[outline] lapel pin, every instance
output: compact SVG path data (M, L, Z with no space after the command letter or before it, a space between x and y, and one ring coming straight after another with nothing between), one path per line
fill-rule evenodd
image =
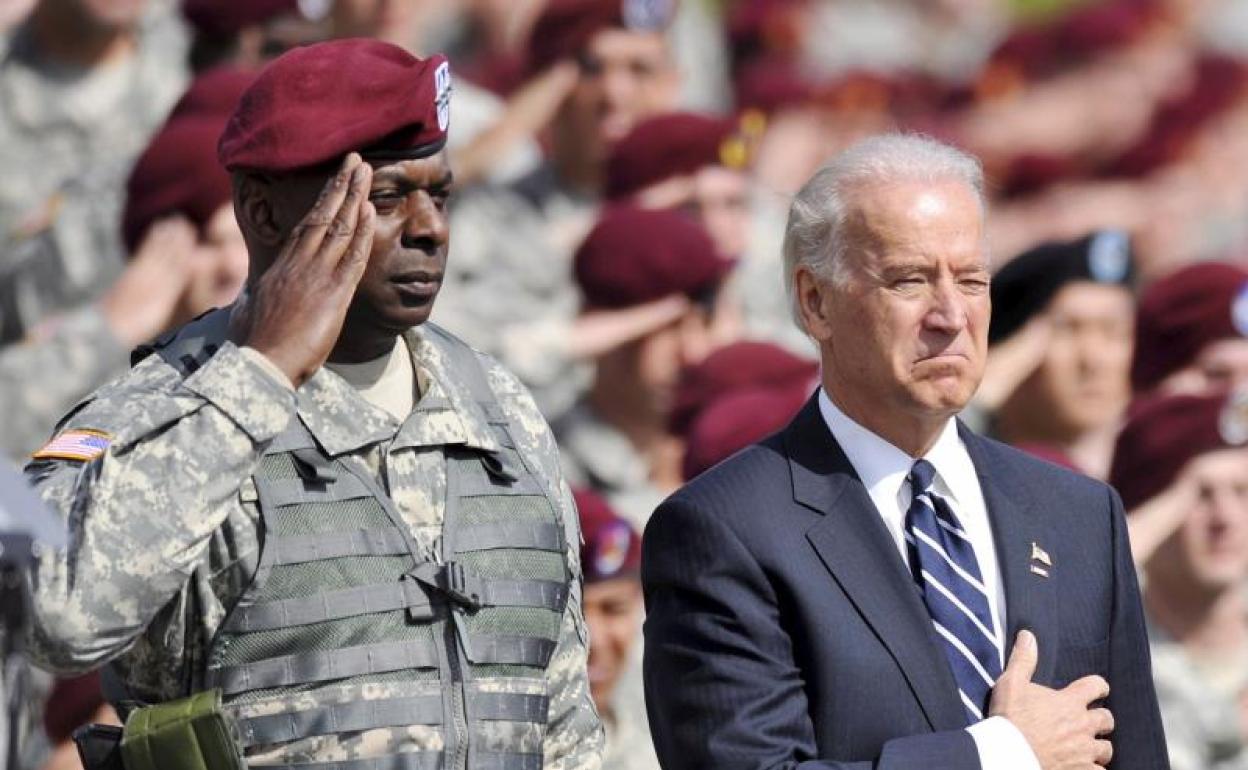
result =
M1048 553L1033 541L1031 545L1031 560L1034 562L1038 562L1047 567L1052 567L1052 560Z

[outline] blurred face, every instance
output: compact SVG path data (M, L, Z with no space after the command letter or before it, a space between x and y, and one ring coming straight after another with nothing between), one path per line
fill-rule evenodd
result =
M1195 590L1202 594L1239 588L1248 578L1248 449L1227 449L1202 455L1194 459L1188 469L1197 483L1199 499L1177 532L1160 547L1155 558L1149 564L1149 585L1156 583L1158 589L1178 592L1180 596Z
M226 204L217 210L205 225L196 248L196 259L200 280L194 282L192 288L192 302L199 307L193 311L196 315L212 307L222 307L233 302L245 282L248 269L248 254L242 234L235 218L232 204Z
M658 32L643 32L612 28L601 31L594 36L581 56L581 77L561 110L562 136L576 137L579 142L592 142L595 158L604 158L607 146L626 135L641 119L674 108L678 94L678 79L664 35Z
M1066 435L1056 438L1068 438L1105 425L1117 419L1130 396L1129 371L1133 348L1134 302L1129 289L1090 282L1074 282L1060 290L1048 308L1052 330L1049 345L1039 367L1019 389L1018 396L1048 416L1054 429Z
M686 368L703 360L713 347L710 318L704 310L694 307L677 321L638 340L632 347L636 376L639 386L648 396L649 401L656 412L666 413L670 408L681 372Z
M720 254L732 257L740 256L746 249L749 228L748 195L748 178L745 173L721 166L708 166L698 171L693 180L693 206L700 222L711 236Z
M1201 350L1193 364L1169 376L1160 384L1159 389L1165 392L1197 394L1240 387L1248 385L1248 339L1236 339L1220 340L1210 343Z
M910 426L938 424L967 404L983 376L990 305L981 207L974 191L959 181L929 183L904 181L862 187L852 193L846 224L852 246L845 260L843 282L821 278L802 266L795 276L801 313L808 331L819 343L824 360L825 383L833 399L853 417L886 438L914 433Z
M147 0L67 0L68 4L76 9L91 26L101 29L122 29L132 27L138 23L147 6Z
M331 14L334 37L370 37L405 46L411 43L412 22L416 4L409 0L335 0Z
M586 584L584 588L584 614L590 637L588 668L591 694L599 711L609 710L610 698L628 661L631 650L641 626L643 600L640 582L636 578L620 577L604 581Z

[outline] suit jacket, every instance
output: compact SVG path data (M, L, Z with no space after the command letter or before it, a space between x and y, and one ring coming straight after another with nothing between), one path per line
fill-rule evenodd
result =
M646 603L644 674L648 711L657 752L664 769L822 768L841 770L972 770L981 766L950 671L918 589L860 479L832 436L813 397L786 429L701 475L666 500L651 518L644 537L642 573ZM959 428L978 474L993 527L1006 598L1007 646L1021 629L1031 629L1038 639L1039 659L1034 681L1057 689L1087 674L1100 674L1111 684L1107 705L1116 717L1113 769L1167 770L1166 750L1152 681L1146 634L1120 499L1111 488ZM1033 559L1033 543L1050 556L1051 567Z

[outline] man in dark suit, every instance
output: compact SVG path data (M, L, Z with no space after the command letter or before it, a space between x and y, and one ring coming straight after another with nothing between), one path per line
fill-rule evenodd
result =
M1168 769L1136 583L1119 499L1111 489L970 433L954 419L982 379L990 308L982 175L977 161L929 139L895 135L866 140L832 161L797 194L785 238L786 275L796 318L821 349L823 386L785 430L703 474L659 506L646 530L642 570L647 608L645 670L647 701L657 753L664 768L823 768L827 770L1074 770L1103 766L1128 770Z

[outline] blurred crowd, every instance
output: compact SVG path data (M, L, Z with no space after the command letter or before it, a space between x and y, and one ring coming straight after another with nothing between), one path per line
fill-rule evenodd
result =
M76 401L127 368L131 349L237 295L247 275L247 250L233 215L231 179L216 161L216 138L258 67L294 45L333 37L370 36L450 58L455 76L449 151L455 175L449 265L432 319L502 361L529 386L555 430L581 512L592 694L608 728L608 768L654 768L640 684L639 535L656 504L684 481L787 423L819 382L814 348L791 321L781 265L781 243L790 197L837 150L880 130L922 131L980 157L991 183L990 241L995 263L989 373L964 420L980 431L1115 485L1125 501L1153 644L1154 670L1175 770L1248 770L1248 394L1248 200L1248 2L1227 0L3 0L0 20L0 448L17 464L41 445ZM28 767L77 767L67 736L78 723L108 718L96 678L56 683L39 740L29 742Z

